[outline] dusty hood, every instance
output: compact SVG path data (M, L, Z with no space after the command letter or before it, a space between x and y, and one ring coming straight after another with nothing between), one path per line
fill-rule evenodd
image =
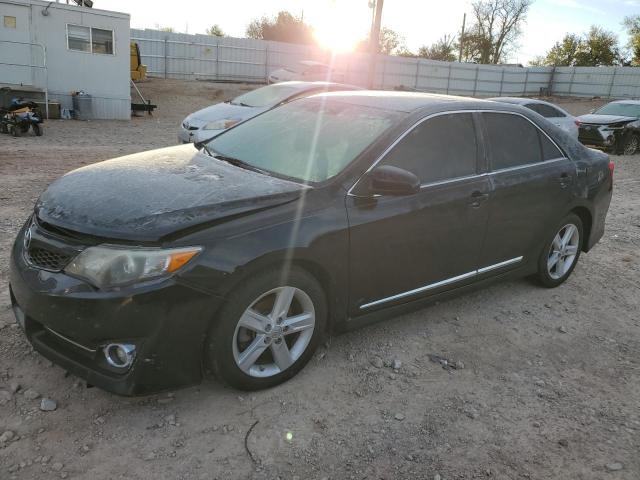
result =
M36 214L40 220L56 226L83 233L111 238L139 241L156 241L167 235L186 228L259 209L268 208L296 199L304 186L230 165L198 151L191 144L140 153L98 163L72 171L52 183L36 203Z
M194 112L185 118L185 122L192 126L202 127L207 123L212 121L228 119L236 119L245 120L257 115L266 109L259 107L249 107L227 103L219 103Z
M587 114L576 118L583 123L605 125L621 122L629 122L638 120L634 117L632 117L613 115L591 114Z

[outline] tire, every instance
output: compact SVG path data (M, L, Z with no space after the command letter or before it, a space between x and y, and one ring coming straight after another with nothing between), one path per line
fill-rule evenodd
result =
M568 214L557 226L554 230L554 232L546 242L538 260L538 270L536 277L539 283L548 288L554 288L565 282L571 274L579 259L584 240L583 235L583 224L579 216L572 214Z
M207 360L216 377L233 387L243 390L256 390L273 387L288 380L301 370L311 358L324 335L327 318L327 305L325 293L315 278L304 270L293 266L284 282L280 269L273 269L253 276L231 293L209 333L205 347ZM292 298L284 316L275 314L277 301L286 306L288 298ZM251 315L246 316L251 306Z
M631 155L635 154L640 146L640 137L635 134L629 134L626 138L622 146L621 153L625 155Z
M11 126L11 133L13 137L16 137L21 136L20 128L16 125L12 125L14 126Z
M43 134L43 129L40 124L38 124L34 123L32 126L34 134L37 136L42 136Z

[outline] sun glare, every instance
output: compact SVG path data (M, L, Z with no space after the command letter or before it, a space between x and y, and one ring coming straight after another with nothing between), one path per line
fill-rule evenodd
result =
M362 12L353 9L353 2L344 3L332 2L331 7L326 9L321 19L314 23L315 37L320 46L327 48L335 52L346 52L353 51L356 47L359 41L363 40L363 35L358 28L354 28L354 24L358 24L354 20L359 17L353 15L362 15Z

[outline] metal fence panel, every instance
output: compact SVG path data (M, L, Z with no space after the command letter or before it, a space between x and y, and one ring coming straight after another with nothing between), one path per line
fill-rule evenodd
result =
M374 87L384 89L405 88L428 92L475 96L522 96L539 94L542 89L550 89L552 94L574 96L628 98L640 96L640 68L631 67L526 67L470 64L403 57L379 55L374 76ZM369 71L369 55L363 52L332 55L317 47L241 38L220 37L131 29L131 38L140 45L142 60L148 67L149 76L195 80L238 81L264 83L272 70L295 66L300 60L314 60L332 64L339 80L356 85L367 86Z

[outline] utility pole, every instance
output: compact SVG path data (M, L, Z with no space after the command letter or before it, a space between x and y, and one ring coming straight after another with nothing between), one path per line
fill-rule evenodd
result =
M460 64L462 60L463 49L464 39L465 30L466 18L466 13L464 13L461 32L460 39L459 44L460 42L459 53L459 58L458 60Z
M376 0L375 7L375 15L370 37L370 52L369 79L369 88L374 89L375 71L376 61L378 53L381 24L381 19L383 4L384 0Z

